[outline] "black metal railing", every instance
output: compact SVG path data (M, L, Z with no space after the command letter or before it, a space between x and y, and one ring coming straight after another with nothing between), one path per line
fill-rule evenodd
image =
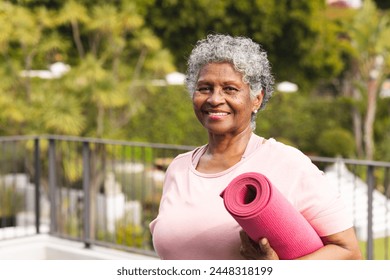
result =
M334 158L311 157L312 161L320 167L320 169L325 170L331 166L333 167L333 172L336 176L336 180L334 180L343 196L352 215L356 231L361 242L361 249L366 259L390 259L390 243L389 245L390 230L390 163L388 162Z
M180 153L194 148L190 146L184 146L117 141L75 137L47 135L49 136L32 136L0 137L0 240L41 233L47 229L51 235L83 242L87 248L92 245L101 245L148 255L155 255L152 244L148 225L157 214L165 170L171 159ZM329 176L330 182L338 186L352 214L363 252L367 259L389 259L390 249L388 239L390 232L389 172L390 163L333 158L312 157L312 161Z

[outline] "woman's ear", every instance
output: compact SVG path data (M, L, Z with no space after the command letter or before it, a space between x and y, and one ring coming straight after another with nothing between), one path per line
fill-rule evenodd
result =
M263 100L264 92L265 91L261 90L254 99L253 102L253 110L251 111L259 110L259 109L261 106Z

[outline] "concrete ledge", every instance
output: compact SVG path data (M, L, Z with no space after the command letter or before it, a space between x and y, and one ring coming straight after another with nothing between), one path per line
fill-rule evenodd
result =
M118 250L106 248L98 246L94 246L88 249L84 247L84 244L79 242L54 237L47 234L40 234L32 236L0 241L0 260L144 260L148 259L152 260L158 258L133 253L123 252Z

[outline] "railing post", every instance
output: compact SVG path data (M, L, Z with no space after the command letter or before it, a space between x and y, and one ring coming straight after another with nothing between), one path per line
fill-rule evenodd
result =
M368 164L367 171L367 204L368 202L367 209L367 220L368 218L367 225L367 256L366 256L368 260L372 260L374 258L373 254L374 250L373 237L373 194L375 186L374 167L375 166L369 165Z
M40 178L41 174L40 155L40 140L38 136L34 141L34 162L35 176L34 180L35 186L35 221L36 233L39 234L40 232Z
M49 139L49 146L48 153L49 151L48 158L49 156L48 163L49 188L50 200L50 233L53 234L56 232L57 228L57 201L56 196L57 198L56 191L56 169L55 148L55 140L53 139Z
M386 200L385 207L385 211L386 215L385 222L386 225L389 225L389 215L388 215L390 210L389 206L390 190L390 167L385 167L384 170L384 179L383 183L384 189L384 193ZM385 249L384 258L385 260L389 260L389 249L390 251L389 242L389 234L390 228L386 226L385 232L384 245Z
M84 205L83 210L84 210L83 214L84 222L84 243L86 248L90 248L90 225L91 221L90 216L90 150L89 143L87 142L83 142L82 154L83 156L83 179Z

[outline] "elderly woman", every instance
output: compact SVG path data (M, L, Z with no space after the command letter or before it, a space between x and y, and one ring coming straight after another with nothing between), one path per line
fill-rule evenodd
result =
M258 240L251 240L226 210L220 194L233 178L245 172L257 172L265 175L306 219L320 236L324 246L318 250L301 258L304 259L361 259L360 253L350 217L346 213L337 191L327 185L324 175L306 156L296 149L278 142L273 139L266 139L254 134L255 120L258 110L263 109L273 92L273 79L267 55L258 44L247 38L224 35L209 35L206 39L199 41L189 57L186 84L192 99L195 115L208 132L208 143L192 151L177 156L167 169L158 217L150 225L155 249L161 259L278 259L278 255L273 249L266 236Z

